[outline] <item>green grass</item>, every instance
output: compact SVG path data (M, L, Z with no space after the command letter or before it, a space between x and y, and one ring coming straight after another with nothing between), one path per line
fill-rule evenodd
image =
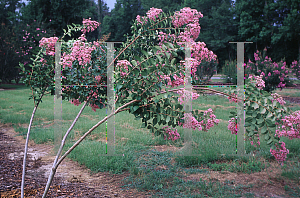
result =
M260 161L261 157L270 161L274 160L269 151L269 147L262 141L261 146L255 158L229 156L235 153L235 137L227 129L229 112L236 110L236 104L229 102L227 98L216 95L205 97L200 97L192 103L193 109L206 110L211 107L220 123L206 132L195 130L192 134L192 154L196 154L196 157L180 156L181 152L160 152L153 149L156 145L172 145L180 149L184 144L184 132L181 126L177 128L182 138L175 142L164 140L161 136L155 137L145 128L141 128L141 120L135 120L134 116L125 111L115 115L115 153L125 156L104 156L106 148L105 138L106 128L105 123L99 126L77 147L72 151L68 157L83 164L94 172L105 171L120 174L127 170L132 174L126 179L124 188L133 187L145 192L150 190L154 197L201 197L205 196L214 197L237 197L242 196L253 197L253 194L243 194L243 190L252 186L225 186L217 182L197 181L182 181L183 173L188 174L203 173L209 170L251 173L263 170L267 165ZM36 113L30 137L37 143L54 142L54 134L58 131L65 134L82 105L75 106L66 101L62 101L62 122L57 130L54 126L54 97L46 94ZM28 124L34 107L32 100L27 100L32 91L24 87L14 90L0 91L0 123L12 123L16 131L26 138L27 129L18 124ZM106 116L106 108L94 112L90 107L86 107L81 116L68 137L64 150L65 151L87 131ZM300 140L290 140L284 139L290 152L288 160L299 162ZM291 165L287 162L287 167L284 171L282 176L295 180L299 179L299 163ZM255 148L246 141L246 150L249 154ZM291 189L287 187L287 191L299 195L296 189ZM211 88L221 91L227 88L217 87Z

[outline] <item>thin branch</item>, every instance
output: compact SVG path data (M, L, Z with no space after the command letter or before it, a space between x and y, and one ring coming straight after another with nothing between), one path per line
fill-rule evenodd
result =
M43 196L43 198L47 196L46 195L49 189L53 179L54 178L55 170L53 167L55 167L56 164L60 155L61 155L62 150L65 144L66 139L69 134L75 125L75 124L79 118L91 97L89 97L80 110L78 114L74 120L72 124L65 135L63 139L60 147L55 159L52 167L51 172L48 179Z
M24 153L23 164L22 178L21 185L21 198L24 198L24 190L25 178L26 166L26 162L28 147L28 145L30 133L31 128L33 119L38 106L41 100L41 99L43 96L46 89L42 92L42 93L40 97L40 100L39 100L34 108L30 121L28 128L28 130L26 140Z
M121 110L121 109L135 102L139 101L141 100L134 100L120 107L113 113L106 117L95 125L78 140L63 156L57 161L57 157L55 160L56 163L54 163L52 169L51 168L51 173L49 177L45 191L43 195L43 198L45 198L51 184L57 168L59 165L64 159L75 147L79 145L82 140L86 138L87 134L88 135L95 129L109 118L114 115L122 111ZM86 104L86 102L83 107L80 111L76 118L77 120ZM64 143L66 136L65 134L65 136L62 143ZM75 124L75 119L71 127L70 128ZM60 152L62 148L62 146L61 145Z

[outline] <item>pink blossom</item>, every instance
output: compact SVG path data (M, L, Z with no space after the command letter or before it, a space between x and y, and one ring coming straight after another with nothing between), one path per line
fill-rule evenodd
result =
M91 21L91 18L87 19L83 19L83 22L82 22L84 26L85 27L81 30L83 33L84 34L87 32L94 31L100 24L96 21Z
M283 165L284 160L285 162L286 157L289 152L289 151L290 150L286 149L285 144L286 143L282 142L279 141L280 144L281 142L280 148L277 144L276 142L275 144L276 148L275 150L271 149L270 150L271 154L275 157L277 161L281 162L281 165Z

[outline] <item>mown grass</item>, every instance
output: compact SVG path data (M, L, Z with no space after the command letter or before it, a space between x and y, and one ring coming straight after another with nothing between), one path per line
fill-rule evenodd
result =
M206 110L211 107L220 123L212 128L208 132L196 131L192 132L193 148L192 154L198 155L192 157L179 155L184 143L184 132L182 128L177 128L182 138L175 142L164 140L161 136L155 137L145 128L141 128L141 120L135 120L134 116L125 111L115 115L115 154L124 154L124 156L104 156L106 148L106 125L102 124L96 129L76 148L70 153L69 157L95 172L108 171L118 174L128 170L132 175L125 180L126 184L123 188L132 187L145 191L151 190L153 197L201 197L205 196L214 197L237 197L241 196L252 197L252 194L243 194L243 189L252 187L248 186L227 186L217 182L197 181L183 181L183 173L189 174L204 171L203 166L212 170L251 173L261 171L267 167L258 159L262 157L270 161L274 160L263 140L260 148L255 158L229 156L236 152L235 137L227 129L229 111L236 111L236 103L230 103L226 97L212 95L207 97L200 97L192 103L193 109ZM13 123L15 130L25 137L27 130L18 124L28 124L33 110L33 100L27 100L32 91L25 87L14 90L0 91L0 122L5 123ZM53 120L54 116L53 96L46 95L36 112L30 138L37 143L53 142L55 129ZM93 112L91 108L87 107L73 129L64 148L65 152L84 133L106 116L106 108ZM59 127L63 135L67 130L82 106L75 106L66 101L62 101L62 123ZM285 138L286 145L290 152L288 156L289 161L299 161L300 140L289 140ZM287 163L282 176L295 180L299 179L299 163L291 164ZM179 151L174 153L167 151L158 152L154 147L159 145L164 145L177 147ZM246 141L246 151L251 152L255 148ZM214 87L212 89L221 91L226 88ZM300 106L292 108L293 111L300 110ZM296 192L287 187L287 191ZM221 164L216 162L222 160Z

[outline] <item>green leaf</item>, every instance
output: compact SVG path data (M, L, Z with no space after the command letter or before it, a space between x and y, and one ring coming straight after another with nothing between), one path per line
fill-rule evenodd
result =
M153 126L157 124L158 119L155 117L153 120Z
M252 117L247 117L245 120L245 122L250 123L252 121Z
M146 122L142 123L141 129L142 128L146 128L147 127L147 123Z
M167 42L167 43L164 44L170 48L174 49L174 47L172 43Z
M265 137L265 141L267 141L271 138L269 134L266 134Z
M267 141L268 146L269 145L273 142L272 138L270 139L268 140L270 141Z
M156 49L155 53L155 55L157 50L158 50L162 52L162 51L161 47L157 46L152 47Z
M257 124L260 124L265 121L264 120L262 117L257 120Z
M269 112L266 118L268 118L272 116L272 114L273 113Z
M149 55L146 51L142 50L141 52L148 58Z
M131 63L132 61L132 65L137 66L137 64L136 60L132 60Z
M163 63L163 62L162 58L158 55L156 55L156 56L161 64Z
M267 126L265 124L261 129L261 133L264 134L268 133L267 132Z
M171 66L174 66L176 59L174 57L171 61Z
M256 103L254 103L253 102L252 107L255 109L259 108L259 105Z
M167 124L170 120L170 116L167 116L166 120Z
M260 110L260 114L264 114L266 111L267 110L263 107L261 107Z
M141 73L144 78L146 78L148 75L148 73L146 69L144 69Z
M133 112L136 112L139 107L140 106L134 106L133 108Z
M166 52L165 53L167 57L167 59L170 59L170 53Z

